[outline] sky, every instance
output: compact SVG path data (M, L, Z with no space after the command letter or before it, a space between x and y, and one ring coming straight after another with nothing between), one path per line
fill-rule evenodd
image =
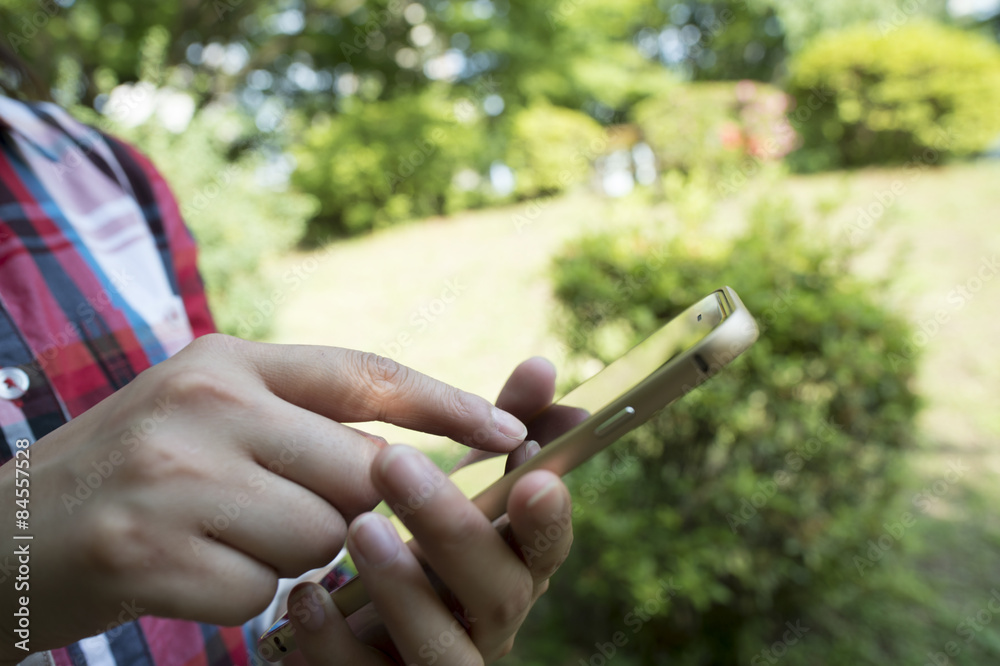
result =
M954 16L971 16L980 18L984 18L992 16L1000 11L1000 0L948 0L948 10Z

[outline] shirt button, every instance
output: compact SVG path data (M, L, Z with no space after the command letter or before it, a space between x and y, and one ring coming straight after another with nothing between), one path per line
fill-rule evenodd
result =
M0 368L0 399L15 400L20 398L25 395L29 387L30 381L29 377L26 372L19 368L15 367Z

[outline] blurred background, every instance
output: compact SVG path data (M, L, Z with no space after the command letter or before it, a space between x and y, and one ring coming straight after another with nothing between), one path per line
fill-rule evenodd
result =
M120 0L2 0L2 46L26 59L37 76L5 69L4 87L30 97L50 96L85 121L138 144L165 173L202 248L201 265L220 328L243 337L280 342L331 344L379 352L459 386L493 397L517 362L535 354L551 357L567 382L593 371L718 285L731 284L761 321L762 340L722 375L571 476L577 536L573 554L526 625L508 664L993 664L1000 654L1000 521L998 511L1000 357L997 322L1000 191L1000 3L996 0L644 0L220 0L138 4ZM415 442L446 466L461 454L458 444L382 428L390 440Z

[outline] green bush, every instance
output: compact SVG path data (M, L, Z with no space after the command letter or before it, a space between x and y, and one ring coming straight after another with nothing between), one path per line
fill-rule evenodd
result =
M770 85L747 81L732 82L690 83L643 101L633 109L632 118L640 127L645 140L653 150L662 171L703 172L714 178L724 177L751 161L750 169L755 172L760 161L780 160L795 146L797 135L784 116L790 102L784 93Z
M910 388L917 360L911 330L901 317L884 309L881 285L859 281L847 268L853 249L808 234L790 203L765 199L755 207L745 235L723 242L689 234L659 241L644 234L623 232L589 237L573 245L555 265L556 290L567 312L565 338L576 357L607 362L715 288L728 283L736 289L760 324L761 339L728 369L572 475L576 540L569 560L556 578L524 652L554 664L601 663L611 645L617 664L724 664L771 663L752 659L800 619L818 636L823 630L808 619L829 590L863 590L876 576L859 576L856 559L900 514L888 511L898 485L901 455L913 442L918 401ZM785 654L783 664L823 663L825 657L805 647Z
M267 335L277 305L283 300L287 283L281 282L277 288L268 269L303 237L307 218L315 211L316 203L312 198L283 188L261 185L259 169L266 161L259 142L247 145L234 162L230 157L232 142L246 130L246 121L228 110L209 108L198 112L184 131L175 133L164 128L154 117L135 128L116 126L78 109L78 114L132 143L149 156L170 184L184 217L199 245L199 268L204 279L211 308L219 330L245 338L258 339Z
M793 158L794 165L801 170L811 170L916 161L935 163L943 155L962 157L982 152L1000 133L1000 46L978 35L928 22L917 21L891 31L868 25L821 37L799 54L792 63L789 90L799 103L794 116L800 120L805 145Z
M507 153L507 163L516 173L516 192L523 197L555 194L586 180L591 173L592 162L604 149L604 132L600 125L584 113L565 108L538 103L520 111L514 116Z
M491 153L485 131L485 123L471 100L451 100L435 89L420 94L367 103L350 98L341 113L316 119L306 130L295 152L298 164L292 180L296 186L320 199L320 212L310 224L310 236L349 235L384 227L403 220L448 212L472 206L489 197L480 190L459 188L454 177L465 168L480 175L489 163Z

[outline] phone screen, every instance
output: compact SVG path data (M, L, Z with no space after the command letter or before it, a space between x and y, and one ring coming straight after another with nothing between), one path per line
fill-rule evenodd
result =
M503 514L509 490L520 476L535 468L543 468L564 475L635 427L645 422L657 411L707 379L714 371L732 359L726 346L722 350L707 339L712 332L719 330L735 310L724 289L701 299L595 375L572 390L528 423L529 435L542 445L541 451L529 461L497 478L491 485L467 489L476 491L472 501L492 520ZM752 329L735 334L733 348L739 354L756 336L756 328L747 314Z
M708 296L686 310L636 346L593 376L579 385L557 401L558 405L580 408L594 415L607 405L637 386L654 372L700 342L727 316L728 304L720 291ZM705 362L706 372L709 365Z

